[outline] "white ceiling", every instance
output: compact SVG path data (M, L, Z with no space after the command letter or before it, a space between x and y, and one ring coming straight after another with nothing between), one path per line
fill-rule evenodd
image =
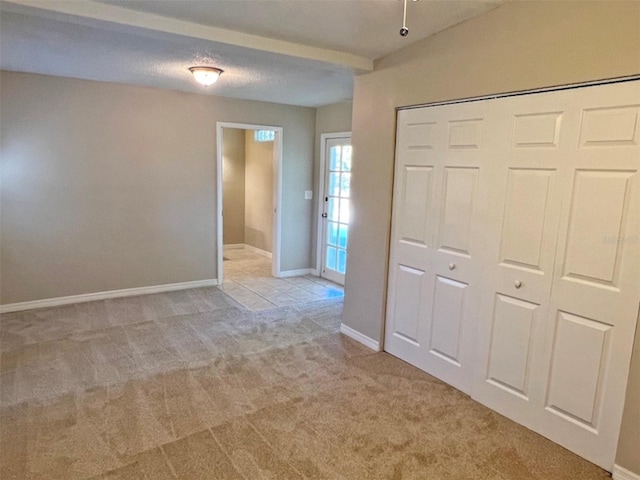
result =
M401 37L398 32L402 22L402 0L44 0L3 0L0 4L0 69L149 86L191 92L306 106L318 106L351 99L354 74L371 71L374 60L453 25L498 6L502 0L424 0L409 3L408 16L409 37ZM209 64L226 70L218 83L205 89L194 82L187 68L197 64Z

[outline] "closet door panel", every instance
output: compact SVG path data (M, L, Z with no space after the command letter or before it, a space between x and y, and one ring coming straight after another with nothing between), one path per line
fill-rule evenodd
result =
M536 409L542 409L544 389L536 372L543 358L543 341L555 260L555 249L558 233L562 190L565 173L563 158L576 131L567 125L568 99L560 92L535 99L520 97L504 99L495 106L500 112L500 147L493 155L494 165L491 174L491 207L487 232L489 240L486 256L486 279L482 293L483 301L479 320L477 349L478 369L474 386L474 398L488 406L530 428L536 427Z
M461 333L464 314L465 293L468 286L466 283L460 282L438 275L435 282L433 298L433 307L431 315L431 325L429 349L430 354L435 355L459 368L460 366Z
M394 185L394 198L387 306L387 319L385 333L385 350L414 365L420 367L426 346L429 310L427 300L433 287L432 266L432 252L434 248L434 226L438 215L437 196L437 174L441 170L439 156L446 143L446 126L433 111L412 110L398 112L398 128Z
M427 348L421 368L466 393L470 394L473 376L475 335L483 274L481 263L483 247L482 220L486 210L486 193L481 186L484 169L490 158L486 151L492 148L494 140L486 135L496 117L480 104L447 105L441 113L447 131L437 179L439 204L430 274L433 280L427 300L429 311L427 318Z
M565 284L588 285L593 293L598 294L602 292L607 296L610 289L618 290L621 286L619 277L624 246L620 241L624 236L627 229L630 210L629 199L631 183L635 170L606 170L576 169L573 181L573 192L568 211L568 229L561 278Z
M506 190L497 267L497 289L501 291L538 299L541 303L548 297L554 262L554 251L559 210L557 202L560 197L559 173L555 168L513 167L507 168L506 179Z
M578 422L588 429L597 429L600 406L604 392L603 387L604 373L610 353L610 335L612 326L596 321L564 312L557 312L552 350L552 360L547 401L547 409L571 422ZM575 358L581 358L578 363Z
M419 333L421 307L424 297L423 293L424 287L424 271L402 265L398 265L396 275L396 284L398 289L393 307L394 311L392 329L395 335L419 346L418 331Z
M608 470L613 466L624 401L628 371L640 300L640 130L640 89L637 81L614 85L578 89L573 92L578 135L566 160L569 173L564 195L550 308L545 335L545 357L540 370L545 383L545 402L539 418L539 431Z
M415 365L465 392L470 393L473 362L473 346L481 273L477 265L482 243L477 241L478 213L482 210L480 188L481 164L484 157L486 120L480 113L481 106L471 105L450 105L398 112L398 126L391 247L385 340L385 350Z
M471 232L472 220L475 210L478 175L478 167L451 167L444 167L442 210L440 214L439 225L438 250L468 256L470 255Z
M539 305L504 295L497 294L495 298L494 311L494 316L492 320L491 343L488 363L487 382L525 401L529 401L532 345L532 334L538 318Z
M429 207L433 182L433 166L405 165L400 172L402 193L400 197L398 227L399 241L405 243L423 247L427 247L429 243L428 215L425 214Z
M549 202L550 191L555 173L553 169L519 168L510 168L507 173L507 190L500 253L500 263L537 272L543 272L549 265L543 265L543 255L545 224Z

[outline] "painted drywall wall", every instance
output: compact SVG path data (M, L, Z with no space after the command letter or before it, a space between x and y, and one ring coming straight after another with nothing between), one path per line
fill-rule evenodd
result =
M375 340L382 339L385 306L395 135L395 107L628 75L640 73L640 2L563 2L529 1L507 3L497 9L453 27L378 61L373 72L356 78L354 89L352 138L354 157L352 183L352 218L343 320L346 325ZM626 422L635 422L640 414L640 409L628 399L625 415ZM640 474L640 455L634 458L620 457L621 465ZM620 441L620 451L638 447L629 436L625 425ZM630 385L639 385L638 379L633 379Z
M2 71L0 90L1 223L0 228L0 303L5 304L111 290L210 279L216 277L216 121L283 126L282 270L310 268L312 203L304 200L304 191L312 188L315 117L315 109L192 94L108 83Z
M633 353L631 363L621 430L616 458L616 463L640 476L640 457L639 453L640 439L640 311L639 313Z
M273 180L274 142L255 142L253 130L246 130L245 135L245 227L244 236L246 244L267 252L272 252L273 238Z
M223 128L223 245L243 244L245 240L245 133L244 129Z
M323 160L320 156L320 149L321 135L326 133L351 132L352 102L343 102L341 103L319 107L316 111L316 116L314 166L314 187L313 210L316 214L313 224L312 233L313 239L317 239L318 218L317 220L318 203L321 199L318 190L319 183L320 165ZM317 246L315 240L311 251L314 259L316 258Z

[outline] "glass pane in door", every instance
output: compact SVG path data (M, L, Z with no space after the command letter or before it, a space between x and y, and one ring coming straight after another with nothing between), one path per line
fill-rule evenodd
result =
M345 249L347 248L348 236L348 227L345 225L343 225L339 227L339 233L336 238L337 240L337 246L341 247L341 248Z
M342 274L346 274L346 251L344 250L338 250L337 253L337 271Z

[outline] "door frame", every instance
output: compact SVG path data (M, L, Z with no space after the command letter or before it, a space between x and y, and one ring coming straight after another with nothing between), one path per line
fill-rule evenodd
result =
M219 285L223 283L223 156L223 128L232 128L246 130L270 130L276 132L274 141L272 166L273 170L273 197L272 238L273 249L272 256L272 276L281 277L281 230L282 216L281 212L282 198L283 140L283 127L219 121L216 125L216 237L217 248L216 257L217 281Z
M322 217L325 193L326 155L326 144L328 139L345 138L352 139L352 131L345 132L325 133L320 134L320 154L318 186L317 215L316 226L317 224L316 243L316 264L314 273L318 276L322 276L322 262L324 231L324 225Z

